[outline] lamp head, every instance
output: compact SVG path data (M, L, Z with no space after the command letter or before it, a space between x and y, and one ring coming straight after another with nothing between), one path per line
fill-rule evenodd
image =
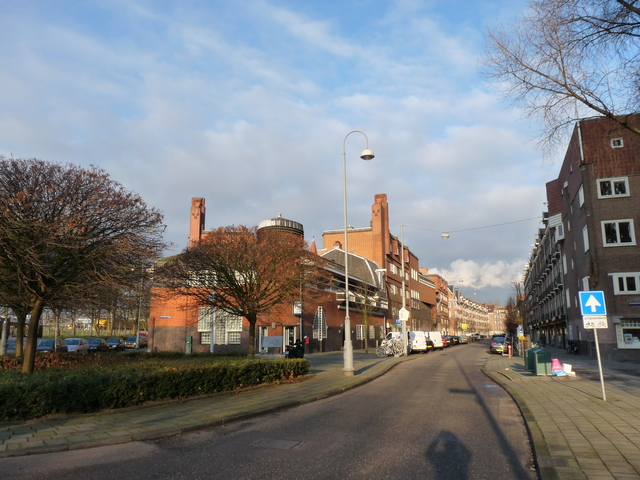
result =
M375 157L374 152L368 149L366 149L361 153L360 158L364 160L370 160L374 158Z

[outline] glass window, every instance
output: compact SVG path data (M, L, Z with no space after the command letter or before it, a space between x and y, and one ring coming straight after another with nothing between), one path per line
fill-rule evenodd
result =
M620 273L610 274L613 278L614 293L617 295L631 294L635 294L640 293L639 287L640 285L640 272L629 272L625 273Z
M629 196L628 178L624 177L618 178L598 179L598 198L607 198Z
M620 323L618 331L618 344L619 348L640 348L640 319L623 319Z
M635 245L634 225L632 220L628 220L607 221L602 221L602 231L604 246L631 245Z

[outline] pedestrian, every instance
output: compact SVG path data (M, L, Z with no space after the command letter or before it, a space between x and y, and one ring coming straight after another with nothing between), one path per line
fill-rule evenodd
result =
M540 337L540 341L543 349L546 345L546 336L543 332Z

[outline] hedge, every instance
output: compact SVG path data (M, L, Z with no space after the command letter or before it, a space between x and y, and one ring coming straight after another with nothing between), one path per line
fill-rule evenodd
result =
M208 358L186 360L180 359L136 361L71 369L47 369L28 376L15 371L5 371L0 374L0 420L24 420L56 414L86 413L137 405L147 402L170 399L177 399L229 390L290 379L307 374L311 365L307 360L291 359L258 360L254 359L230 359L224 360Z

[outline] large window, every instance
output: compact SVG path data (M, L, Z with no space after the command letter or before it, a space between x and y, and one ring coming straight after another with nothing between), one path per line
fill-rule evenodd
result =
M629 272L627 273L620 273L610 274L613 280L614 292L616 295L635 294L640 293L640 272Z
M210 308L199 308L199 313L198 330L200 333L200 338L201 344L210 344L211 340L211 323L215 318L215 344L219 345L236 344L241 344L242 324L242 317L232 315L220 310L215 310L214 314Z
M601 222L604 246L635 245L634 222L630 219L623 219L625 220L605 221Z
M618 339L618 348L640 348L640 319L622 319L617 329Z
M607 198L629 196L629 189L627 177L622 177L618 178L598 179L598 198Z

